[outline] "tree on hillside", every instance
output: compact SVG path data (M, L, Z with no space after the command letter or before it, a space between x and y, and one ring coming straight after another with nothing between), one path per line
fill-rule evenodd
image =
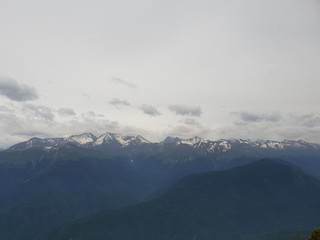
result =
M309 238L309 240L320 240L320 228L316 228L311 234Z

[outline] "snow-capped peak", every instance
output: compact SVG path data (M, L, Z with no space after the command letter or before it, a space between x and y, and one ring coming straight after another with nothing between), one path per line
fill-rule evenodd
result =
M65 142L63 138L47 138L43 139L35 137L32 138L24 142L18 143L8 148L8 150L20 150L32 148L48 148L46 149L63 146Z
M193 146L196 144L197 144L203 141L203 139L199 137L196 136L196 137L191 138L187 139L183 139L176 137L169 137L165 138L165 141L164 139L163 143L168 144L173 144L177 145L182 144Z
M175 144L175 145L179 144L181 139L177 137L171 137L169 136L165 138L162 143L167 144Z
M180 143L183 144L191 145L192 146L203 141L203 139L197 136L192 138L186 139L180 139Z
M320 144L307 142L303 140L285 140L281 141L241 139L222 139L214 141L208 140L204 140L199 137L195 137L186 139L182 139L177 137L168 137L160 143L161 145L165 144L174 145L187 145L202 152L210 153L225 152L235 149L252 149L250 148L258 149L273 150L277 151L295 148L306 149L316 149L320 150ZM18 143L7 149L10 150L22 150L32 148L37 148L48 149L64 147L70 144L73 145L82 146L87 148L101 146L99 145L107 146L122 147L137 146L143 144L152 144L151 142L139 135L135 136L124 136L120 134L112 133L106 133L97 138L96 136L91 133L84 133L79 135L73 135L69 137L61 138L45 138L43 139L34 137L24 142Z
M127 146L131 144L136 144L147 143L151 143L140 135L136 136L123 136L119 134L111 133L106 133L97 138L95 142L92 144L95 145L95 146L107 143L112 143L117 144L123 146Z
M151 143L151 142L144 138L140 135L139 135L135 137L135 140L141 143Z
M97 137L94 135L90 133L82 133L84 134L77 135L73 135L65 139L68 142L72 142L77 143L81 145L87 144L96 141Z

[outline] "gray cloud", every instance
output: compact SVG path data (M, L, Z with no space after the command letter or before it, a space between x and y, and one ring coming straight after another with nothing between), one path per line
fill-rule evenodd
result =
M99 118L81 117L78 119L74 119L60 122L53 120L49 122L44 119L38 118L33 119L31 122L27 116L17 113L13 114L7 113L0 113L1 125L6 129L6 133L10 135L11 142L10 144L14 144L15 142L25 140L25 137L32 137L36 136L41 137L53 137L71 135L78 132L80 128L84 132L91 132L98 135L107 131L114 132L119 132L119 125L117 122L108 120L103 118ZM14 141L14 136L20 136L21 139ZM3 145L7 145L9 143L4 142ZM2 140L4 139L0 139L0 144Z
M69 108L61 108L57 111L59 115L59 116L64 117L72 116L76 115L76 114L73 109Z
M83 113L82 116L84 118L103 118L104 116L103 114L99 114L98 112L98 114L92 111L88 111L90 112Z
M320 138L319 136L320 128L320 113L299 113L281 114L277 112L265 113L252 113L242 112L242 115L238 112L233 114L238 116L240 120L230 124L221 125L216 128L216 136L223 138L265 139L278 140L280 141L284 139L302 139L308 141L315 141L319 142Z
M280 121L282 117L280 113L278 112L267 113L249 112L242 111L237 113L236 113L242 121L247 122L278 122Z
M184 122L186 125L195 126L201 126L201 124L196 120L198 119L190 118L186 118L184 121Z
M157 116L162 114L153 106L144 104L139 108L146 114L152 116Z
M29 104L25 104L23 107L22 111L26 113L31 119L37 119L35 118L42 119L48 121L53 121L55 116L51 108L45 106L39 105Z
M7 134L9 134L12 136L18 136L16 135L23 136L37 136L42 135L43 131L40 130L43 126L36 120L31 121L24 116L20 116L15 113L0 113L1 122L1 126L2 124L6 130ZM48 128L47 124L44 128L44 129Z
M196 117L200 117L202 113L202 111L200 107L198 105L197 107L181 105L171 105L167 108L171 111L178 115L191 116Z
M110 104L118 108L122 106L131 106L131 105L128 101L124 100L121 100L117 98L115 98L109 102Z
M13 113L14 112L11 107L10 109L9 107L4 105L0 105L0 112L5 113Z
M21 102L30 100L34 100L38 99L38 95L36 91L33 87L27 86L28 85L18 83L16 80L0 76L0 95L2 95L6 97L11 100Z
M230 138L255 139L265 139L282 141L284 139L290 139L294 140L302 139L308 141L314 142L315 141L320 142L320 128L310 128L296 125L291 122L281 122L277 123L269 122L258 122L258 123L243 125L240 128L239 125L228 125L220 126L218 129L217 127L215 136L218 138Z
M295 123L309 128L320 127L320 114L318 113L299 114L298 114L294 113L293 114L289 114L289 116L292 120Z
M131 88L136 88L137 86L135 84L128 81L124 80L120 78L113 77L110 81L115 83L124 85Z
M91 132L97 135L107 132L120 132L121 128L118 122L109 120L103 117L103 115L90 112L81 115L77 118L74 118L61 121L55 119L51 109L44 106L40 106L28 104L22 105L10 105L3 107L3 111L0 111L0 132L4 132L0 140L0 146L8 147L8 146L18 142L27 140L28 138L36 136L41 137L58 137L71 135L79 132L79 128L83 132Z
M190 1L181 8L181 1L172 1L169 9L164 1L155 1L146 5L144 1L95 1L93 5L79 0L76 5L71 1L42 1L41 10L33 3L23 4L23 9L16 9L14 1L1 1L0 17L9 21L1 21L1 36L0 53L0 64L10 77L14 77L18 82L33 86L38 90L39 100L35 103L55 108L54 113L58 116L57 110L61 106L67 106L77 110L77 119L83 119L80 113L93 109L124 123L130 121L137 126L155 131L163 131L163 127L181 120L180 124L192 127L192 121L183 122L184 118L192 116L188 112L176 115L166 107L178 103L190 106L200 106L203 112L200 119L214 128L219 128L229 124L240 131L242 127L255 129L248 136L278 137L277 133L266 134L273 131L274 125L317 129L317 117L289 118L286 112L302 110L308 112L319 112L320 93L319 49L320 35L319 0L257 1L248 0L238 1ZM230 111L250 110L255 113L276 107L284 118L278 120L265 119L261 116L230 115ZM143 114L139 108L144 103L154 105L163 114L159 117L152 118ZM122 107L129 111L119 111L107 102L114 97L127 100L136 108ZM0 91L0 104L7 102L20 105L20 102L10 100ZM236 137L232 129L226 135L220 137ZM121 91L122 95L110 95L110 90ZM258 126L268 125L264 132L259 132ZM47 31L33 31L38 27ZM71 120L71 118L57 119L57 121ZM54 101L58 94L64 97ZM235 125L235 120L244 125ZM14 93L12 98L22 95ZM48 99L39 96L44 93ZM81 93L90 94L91 98ZM158 106L166 106L164 110ZM7 132L5 128L0 134ZM104 102L107 93L109 97ZM54 35L54 47L52 40ZM246 137L245 133L240 136Z

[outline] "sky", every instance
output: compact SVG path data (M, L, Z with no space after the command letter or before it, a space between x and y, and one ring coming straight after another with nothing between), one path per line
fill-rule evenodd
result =
M171 0L107 0L46 0L0 0L0 147L7 147L17 142L24 141L32 137L61 137L89 132L98 136L108 131L128 135L141 135L152 141L161 141L167 136L186 138L196 136L212 140L233 138L282 140L287 139L300 139L320 143L320 0Z

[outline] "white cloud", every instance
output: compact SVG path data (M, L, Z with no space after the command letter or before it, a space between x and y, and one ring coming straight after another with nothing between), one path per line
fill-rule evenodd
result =
M320 113L306 113L302 114L296 113L293 113L289 114L290 119L297 124L298 124L305 127L312 128L320 127Z
M59 108L61 109L57 109L59 110L57 111L60 116L63 117L67 117L76 115L75 111L73 109L69 108Z
M48 107L40 105L28 104L24 104L22 107L22 111L25 115L27 117L32 120L39 119L49 121L53 121L55 117L55 116L52 109Z

